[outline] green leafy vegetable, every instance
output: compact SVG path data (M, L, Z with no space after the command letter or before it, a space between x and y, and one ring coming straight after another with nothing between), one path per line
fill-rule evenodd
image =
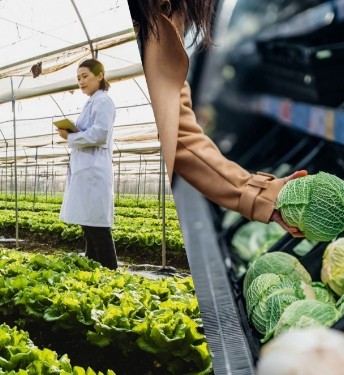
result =
M294 226L300 229L305 235L306 239L318 241L329 241L333 239L344 230L344 222L343 218L344 206L344 181L335 175L323 172L320 172L314 175L310 175L292 180L285 184L278 196L275 206L280 212L284 221L290 226Z
M277 223L273 222L266 224L258 222L249 222L236 231L233 237L232 242L235 251L242 260L248 262L252 261L264 253L279 239L286 233Z
M318 300L300 300L294 302L286 308L275 328L274 336L279 336L280 334L293 328L304 328L321 326L326 327L330 327L341 318L341 314L335 306Z
M315 299L326 303L334 304L336 303L336 299L334 293L325 285L321 282L316 281L312 282L312 287L315 293Z
M327 246L323 255L323 259L321 273L321 279L324 284L329 286L338 296L344 295L344 238L339 238Z
M254 261L248 270L245 276L244 281L243 289L244 297L246 298L248 288L254 279L260 275L266 273L273 273L279 275L286 275L292 279L302 279L306 284L311 284L311 276L299 261L297 258L289 254L282 252L274 252L270 253L267 253L261 256Z
M310 298L315 298L313 288L309 285L304 283L300 278L296 278L295 281L284 275L278 275L270 273L264 273L255 278L248 289L246 302L248 315L249 319L255 327L257 331L265 335L262 342L267 341L273 334L275 327L279 320L284 310L293 302L301 299Z
M344 294L336 303L336 307L342 316L344 316Z

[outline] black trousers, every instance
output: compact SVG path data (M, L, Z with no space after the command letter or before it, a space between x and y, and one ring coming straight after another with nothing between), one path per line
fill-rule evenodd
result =
M112 236L111 228L105 227L100 227L82 226L84 236L86 243L85 251L85 255L89 258L94 260L98 262L103 266L107 267L110 269L117 269L118 266L115 245Z

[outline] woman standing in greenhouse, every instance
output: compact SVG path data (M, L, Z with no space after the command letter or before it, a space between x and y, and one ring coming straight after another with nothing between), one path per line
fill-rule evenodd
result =
M189 64L189 59L184 47L184 35L189 29L194 29L194 42L203 35L203 46L209 46L211 42L210 30L215 8L216 0L128 0L130 11L137 34L146 79L151 99L169 179L172 183L173 172L181 176L199 191L211 200L221 206L238 212L250 220L264 222L275 221L295 237L304 237L298 228L288 226L282 219L280 214L274 207L279 192L288 180L305 176L307 171L299 171L286 178L277 178L270 174L259 172L255 174L250 173L237 164L225 158L215 144L204 134L202 129L198 124L192 108L190 87L186 80Z
M83 93L90 96L75 124L79 131L71 134L66 130L58 129L59 135L68 141L71 152L69 171L64 197L60 214L60 218L66 222L81 225L83 229L86 245L85 255L90 258L111 269L117 269L117 259L114 242L112 236L112 229L114 218L112 151L113 144L112 135L116 112L115 106L107 92L110 86L105 77L105 70L103 64L98 59L89 59L82 62L79 66L77 72L78 85Z

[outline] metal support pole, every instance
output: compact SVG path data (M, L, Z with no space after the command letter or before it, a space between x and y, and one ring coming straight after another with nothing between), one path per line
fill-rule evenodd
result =
M147 168L147 161L144 157L145 166L144 175L144 200L146 196L146 184Z
M38 159L38 148L36 145L35 162L35 168L34 185L34 192L33 203L33 207L34 209L36 198L36 191L37 179L37 175Z
M13 83L12 77L11 76L11 80L12 102L13 124L14 146L14 169L15 191L15 215L16 223L15 230L16 246L18 249L19 245L19 230L18 209L18 196L17 175L17 167L16 146L16 120L15 103L15 99Z
M165 165L163 156L161 151L161 164L160 162L161 168L161 177L162 207L162 265L163 269L166 268L167 264L166 255L166 228L165 197Z
M48 179L49 173L48 162L47 162L46 177L46 186L45 191L46 199L46 203L48 200L47 195L48 197Z
M116 142L114 142L114 144L116 147L119 153L118 171L117 176L117 202L119 202L120 185L121 173L121 151L118 146Z
M7 209L7 174L8 152L8 143L3 133L0 128L0 131L2 135L5 142L5 176L5 198L6 206L5 206ZM2 191L2 180L1 182L1 193Z
M92 55L93 58L95 58L95 52L93 47L92 42L89 35L86 27L84 23L80 13L74 1L72 0L71 1L73 6L76 12L80 22L82 26L86 36L89 43L90 48Z
M140 156L139 167L138 171L138 175L137 190L137 205L138 203L140 193L140 189L141 177L141 154Z

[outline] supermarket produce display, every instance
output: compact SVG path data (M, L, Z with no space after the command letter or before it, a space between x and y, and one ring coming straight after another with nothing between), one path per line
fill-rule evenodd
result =
M303 228L307 238L294 238L274 226L251 222L208 201L179 179L174 186L174 194L190 266L194 279L208 343L213 354L214 374L254 374L262 348L290 329L321 326L331 331L344 331L342 279L339 275L343 262L340 250L344 235L343 185L344 181L344 90L336 67L343 63L342 46L339 39L343 29L344 10L342 1L265 1L258 3L247 0L235 2L219 1L219 12L214 27L215 47L194 60L195 74L191 75L191 85L195 88L194 103L199 121L225 156L253 172L262 171L284 177L297 170L307 169L309 176L293 183L279 196L278 208L300 228L307 221L312 228ZM320 200L312 207L313 214L305 214L313 194ZM295 218L298 212L306 215L300 220ZM285 207L291 203L296 205L290 210ZM313 189L316 179L321 184ZM326 187L322 182L332 180Z

